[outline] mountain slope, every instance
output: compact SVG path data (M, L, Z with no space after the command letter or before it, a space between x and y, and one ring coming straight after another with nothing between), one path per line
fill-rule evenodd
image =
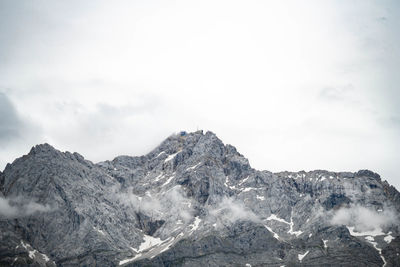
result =
M61 152L46 144L36 146L26 155L9 164L0 175L0 265L73 266L79 265L98 266L130 265L135 266L234 266L331 265L352 266L356 263L362 266L398 266L400 249L398 217L400 210L400 193L373 172L365 170L356 173L323 171L270 173L253 169L245 158L231 145L225 145L212 132L198 132L172 135L147 155L138 157L120 156L112 160L94 164L76 153Z

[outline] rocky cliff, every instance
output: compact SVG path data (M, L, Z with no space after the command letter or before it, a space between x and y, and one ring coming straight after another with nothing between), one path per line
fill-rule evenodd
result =
M148 154L140 157L120 156L112 160L94 164L77 153L61 152L46 144L34 146L29 153L10 164L0 174L0 266L118 266L312 266L400 266L400 234L399 229L400 193L377 174L367 170L354 173L347 172L311 171L273 173L253 169L246 158L230 145L226 145L212 132L199 132L172 135Z

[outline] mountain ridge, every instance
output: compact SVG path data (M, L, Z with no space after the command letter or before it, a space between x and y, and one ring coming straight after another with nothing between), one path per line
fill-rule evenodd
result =
M130 265L135 266L195 266L199 265L252 266L331 265L352 266L356 261L362 266L398 266L400 247L398 216L400 209L400 193L377 174L366 169L355 172L332 172L321 170L293 172L280 172L258 171L251 167L247 159L232 146L224 143L212 132L197 131L192 133L181 132L170 136L148 154L140 156L118 156L111 160L93 163L77 153L61 152L46 143L34 146L28 154L15 160L0 173L0 204L8 208L8 215L0 210L0 264L6 265L65 266L79 265L94 266Z

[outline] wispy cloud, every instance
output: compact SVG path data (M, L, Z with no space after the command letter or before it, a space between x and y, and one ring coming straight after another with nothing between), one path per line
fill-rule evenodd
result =
M11 218L17 218L27 216L39 212L48 212L56 209L50 205L43 205L39 203L32 200L28 200L20 198L6 198L0 197L0 217Z
M215 220L224 225L230 225L240 220L246 220L255 222L259 222L261 221L257 215L247 207L239 200L233 198L223 197L218 203L217 205L208 207L208 212L211 217L210 219Z
M334 211L331 221L332 224L337 225L341 225L354 226L356 231L363 232L371 231L375 231L384 227L389 226L393 224L398 224L399 220L397 213L394 210L387 208L382 211L377 211L371 208L364 207L360 205L352 205L352 206L344 208Z

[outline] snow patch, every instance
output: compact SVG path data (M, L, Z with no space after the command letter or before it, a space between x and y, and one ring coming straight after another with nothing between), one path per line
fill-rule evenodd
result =
M249 187L247 188L241 189L242 192L247 192L253 190L257 190L257 188Z
M131 248L135 253L139 253L138 254L131 258L126 259L119 262L119 265L122 265L133 261L138 258L142 256L142 252L156 246L159 246L164 243L170 240L169 239L163 240L162 240L159 238L155 238L151 236L147 235L144 235L143 240L143 241L137 249L131 247Z
M355 227L353 226L346 226L352 236L372 236L385 235L380 227L378 227L372 230L368 231L361 232L355 231Z
M133 261L138 258L143 254L140 253L136 255L132 258L129 258L121 261L120 260L119 265L122 265L130 262Z
M387 236L384 237L384 241L388 243L388 244L392 242L391 241L395 239L392 235L391 237L391 233L393 232L389 232Z
M274 238L278 240L280 239L279 235L272 230L271 228L266 225L263 226L269 230L267 231L270 231L273 235Z
M364 238L366 239L366 240L373 245L373 246L378 252L383 262L385 263L383 265L384 267L387 263L385 259L382 254L382 249L376 246L379 244L376 241L375 243L374 237L370 236L368 236Z
M170 183L175 176L174 175L170 177L162 186L164 186Z
M249 178L251 176L248 176L240 182L239 185L241 185L246 182Z
M171 160L180 152L182 151L179 151L175 153L168 156L164 161L165 162L167 162Z
M39 252L30 245L26 243L24 243L21 239L21 244L24 249L28 251L28 256L32 259L33 259L38 256L43 258L47 263L50 259L47 255L44 254Z
M155 159L159 157L166 152L163 151L159 153L154 159Z
M166 241L163 241L159 238L155 238L151 236L147 235L144 235L144 240L140 245L138 249L131 248L137 253L141 252L150 248L161 244Z
M294 227L293 219L291 216L291 221L290 223L286 221L285 220L278 217L274 214L272 214L265 220L275 220L289 225L290 227L290 228L287 233L294 235L297 237L303 233L303 232L299 230L300 231L293 231L293 225Z
M156 181L156 182L160 180L163 176L165 174L162 173L160 174L156 177L155 177L154 181Z
M322 240L324 245L325 250L327 248L327 244L329 240Z
M303 254L298 254L298 258L300 262L302 261L305 256L310 252L308 251L307 251Z
M263 196L256 195L256 198L260 200L265 200L265 197Z
M107 235L104 233L105 232L101 230L94 227L92 228L101 234L103 235Z
M293 231L293 227L294 225L292 217L291 216L291 221L289 225L290 225L290 228L288 232L286 232L293 235L297 235L295 236L297 237L303 233L303 232L299 230L297 231Z
M199 227L199 223L200 225L201 219L199 217L195 217L195 219L194 223L190 225L192 229L191 230L192 232L198 229Z
M200 161L199 163L191 167L189 167L185 170L187 171L188 170L192 170L198 167L201 163Z
M274 214L272 214L265 220L275 220L280 222L285 223L289 225L290 225L290 223L286 221L285 220L278 217Z

